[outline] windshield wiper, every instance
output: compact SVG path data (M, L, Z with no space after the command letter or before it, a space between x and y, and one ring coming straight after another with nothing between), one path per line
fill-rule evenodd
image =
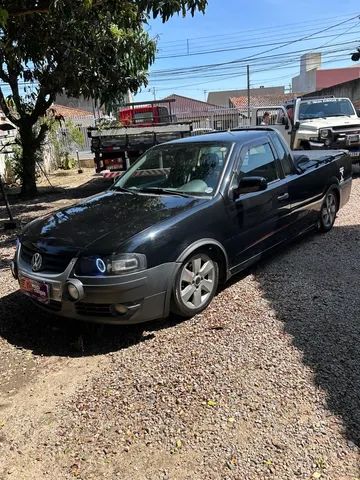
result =
M129 193L133 195L136 195L136 192L134 190L122 187L116 185L112 185L114 186L110 187L110 190L114 190L122 192Z
M185 197L191 197L191 195L182 192L160 187L144 187L139 189L136 191L143 193L153 193L164 194L175 195Z

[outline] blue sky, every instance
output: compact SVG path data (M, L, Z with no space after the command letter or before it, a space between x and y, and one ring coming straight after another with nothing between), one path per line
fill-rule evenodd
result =
M309 50L323 46L323 68L355 65L350 59L349 53L354 46L360 43L360 20L356 18L350 22L349 18L360 14L359 0L299 0L295 2L280 0L210 0L205 15L196 14L194 18L175 17L165 24L157 20L150 22L149 31L152 36L159 36L159 51L157 59L152 67L149 86L136 96L136 100L149 100L153 98L155 89L156 98L161 98L172 93L176 93L204 100L209 90L220 90L246 88L245 63L237 65L230 70L223 67L218 69L216 79L211 69L200 74L192 72L195 66L229 62L250 57L251 81L252 86L290 85L292 77L299 73L299 50ZM190 68L185 78L170 70L180 68ZM233 50L195 55L187 55L214 49ZM296 40L309 35L315 36L300 42ZM278 58L265 58L271 55L280 55ZM276 49L272 52L262 53L272 48ZM165 69L171 71L165 74L160 72ZM295 42L280 48L281 44ZM345 22L337 27L332 26L341 22ZM228 78L221 78L226 72ZM262 45L254 49L253 45Z

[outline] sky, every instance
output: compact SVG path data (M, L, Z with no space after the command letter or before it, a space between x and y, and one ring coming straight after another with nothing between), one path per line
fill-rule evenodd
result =
M173 93L203 100L206 99L209 91L247 88L246 64L250 64L250 82L252 87L283 85L289 89L291 82L291 78L299 73L299 60L301 54L311 50L323 52L323 68L330 68L360 65L351 61L350 54L360 42L360 6L358 0L298 0L294 1L274 0L208 0L208 5L205 15L198 13L193 17L174 17L164 24L157 20L152 20L148 27L150 36L158 38L158 55L150 70L149 85L136 95L135 100L139 101L163 98ZM215 67L201 67L205 65L222 64L227 62L236 62Z

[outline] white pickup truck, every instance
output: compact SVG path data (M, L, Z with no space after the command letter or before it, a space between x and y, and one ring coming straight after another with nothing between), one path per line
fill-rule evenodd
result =
M324 97L302 97L289 102L283 106L260 107L252 117L252 123L257 123L265 111L270 112L270 123L281 131L293 150L332 149L348 150L354 164L360 163L360 119L350 99L346 98Z

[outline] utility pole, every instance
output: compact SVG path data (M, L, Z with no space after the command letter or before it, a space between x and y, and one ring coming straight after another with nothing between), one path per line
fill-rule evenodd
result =
M250 68L248 64L247 67L247 102L248 116L249 126L251 122L250 115L251 115L250 110Z
M156 89L154 86L152 89L154 100L155 102L156 100Z

